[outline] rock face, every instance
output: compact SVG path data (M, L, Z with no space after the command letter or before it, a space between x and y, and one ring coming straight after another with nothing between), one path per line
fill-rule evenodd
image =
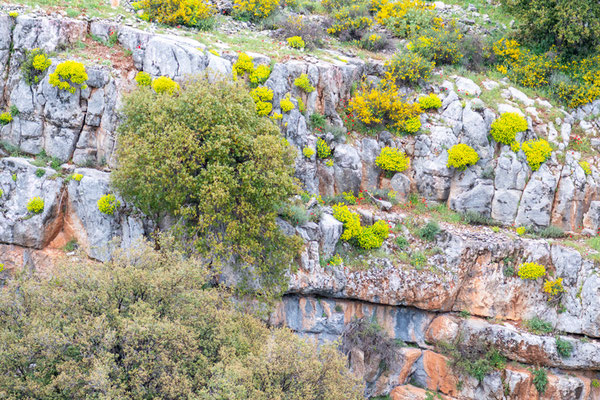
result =
M356 255L356 265L326 265L326 261L349 246L339 241L344 227L325 206L321 220L294 227L280 220L287 233L299 235L306 242L297 272L291 276L288 291L270 319L273 324L285 324L298 333L322 341L336 340L354 318L368 318L401 344L395 348L394 361L383 369L381 356L360 348L350 349L349 358L352 369L366 380L366 397L390 394L392 399L430 399L434 392L441 399L599 399L600 391L593 382L600 376L600 282L595 261L570 247L540 239L524 239L506 231L442 224L442 231L426 249L426 267L417 268L399 255L410 258L417 250L400 253L395 242L400 236L416 238L412 219L390 203L373 197L373 206L360 209L363 224L383 219L397 228L374 257ZM15 19L0 15L0 112L13 106L19 111L12 122L0 127L2 146L19 157L0 149L0 247L0 283L13 269L45 267L69 240L74 239L90 258L107 261L115 247L130 247L157 227L125 201L112 216L99 212L97 201L110 192L110 169L118 166L115 153L121 95L132 87L136 70L181 81L192 75L205 74L210 81L230 75L236 54L214 55L200 42L173 35L158 35L110 22L22 16ZM399 136L386 131L363 137L345 135L345 116L338 111L351 95L353 84L361 80L376 81L382 67L354 59L328 62L309 57L272 63L272 72L265 85L274 92L273 110L284 115L279 123L283 135L297 151L296 175L306 192L324 197L349 192L392 190L402 204L409 199L444 205L460 213L474 212L504 224L542 229L551 225L594 235L600 227L600 176L594 164L586 174L580 164L581 154L575 151L563 152L564 160L554 155L535 172L530 169L524 153L490 140L491 122L504 111L518 112L528 117L529 129L516 137L520 142L545 136L564 151L576 125L592 133L594 126L583 119L600 111L600 100L553 121L542 121L535 106L552 107L547 102L531 99L514 87L504 89L506 103L492 110L475 96L506 84L487 80L480 86L468 78L456 77L430 89L441 97L442 108L422 114L423 129L415 136ZM130 69L121 70L87 64L88 88L71 93L59 91L48 83L48 76L63 59L60 52L90 34L107 40L111 32L117 35L118 45L131 52ZM480 381L453 368L452 355L442 344L451 342L458 352L480 347L498 349L510 362L505 369L491 372ZM518 264L529 261L544 264L553 278L563 278L564 288L558 308L542 290L543 280L527 281L513 275ZM39 47L58 54L39 83L30 86L22 78L21 68L27 50ZM410 169L386 177L375 161L385 146L401 149L410 157ZM481 159L463 172L447 167L448 149L461 142L473 147ZM573 348L569 357L559 355L554 335L537 335L523 329L522 320L541 317ZM302 155L303 148L316 149L317 138L324 138L334 153L328 160ZM549 367L547 391L539 396L530 366ZM305 94L293 81L304 72L316 90ZM310 116L317 112L328 119L323 132L311 128ZM32 197L42 197L45 206L38 215L26 210ZM288 93L296 108L284 114L278 104ZM60 173L37 162L53 157L54 164L67 163ZM271 64L270 57L249 53L256 64ZM298 110L299 99L306 105L305 113ZM600 148L596 138L591 146Z

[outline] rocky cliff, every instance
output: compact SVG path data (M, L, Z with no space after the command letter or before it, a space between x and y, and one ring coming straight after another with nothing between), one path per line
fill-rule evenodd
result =
M579 164L581 154L569 146L576 134L597 136L600 100L569 113L540 98L531 98L505 81L479 81L438 71L440 78L424 88L424 92L436 92L443 101L440 110L421 114L423 129L415 136L395 136L385 131L372 135L334 135L334 130L346 130L343 109L357 81L380 79L381 64L344 56L330 61L307 56L300 59L272 60L268 55L248 53L256 65L273 63L272 72L265 84L274 91L274 109L288 92L304 101L307 110L282 113L281 132L298 151L295 173L309 194L325 196L393 188L402 204L412 195L430 204L443 204L457 213L475 212L504 226L496 229L446 222L433 242L422 241L411 227L431 220L431 212L399 207L378 199L359 209L364 222L385 220L398 227L377 253L357 256L353 265L326 265L341 243L342 224L332 217L328 206L319 220L296 227L282 221L283 228L304 238L305 248L287 293L271 319L273 324L285 324L300 334L322 341L337 339L354 317L374 319L391 338L401 341L392 365L382 366L378 354L355 348L350 354L351 367L366 380L368 397L390 394L393 399L425 399L434 390L447 399L597 399L600 364L600 282L595 251L586 247L580 235L595 235L600 226L600 180L596 152L588 175ZM205 73L210 79L231 74L235 53L216 54L197 40L171 34L155 34L111 21L90 21L25 14L16 18L0 15L0 109L18 108L14 121L0 127L1 152L0 165L0 260L6 272L25 267L44 268L73 238L91 259L106 261L115 246L128 247L157 228L138 212L126 204L112 216L99 212L96 202L110 191L110 172L118 163L113 154L116 146L120 96L132 87L136 71L182 80L191 75ZM87 88L70 93L58 90L47 82L56 61L39 84L27 85L20 70L27 49L42 48L57 60L68 59L78 43L89 42L89 34L107 41L113 34L124 61L110 68L97 61L103 53L86 55ZM527 117L528 129L519 140L545 137L557 147L550 160L533 173L522 155L490 140L490 126L500 113L512 110ZM453 371L450 354L474 348L497 349L511 362L504 370L488 373L481 381ZM560 306L548 301L539 281L525 281L508 272L523 262L540 262L565 284ZM314 156L303 157L302 148L315 146L318 136L309 126L308 117L315 111L327 116L332 132L322 133L333 149L333 166ZM384 146L403 148L411 159L410 169L387 179L374 161ZM447 149L458 143L470 144L481 155L478 164L464 171L447 168ZM549 227L560 227L579 240L569 241L519 237L510 226ZM426 262L417 268L401 255L394 239L402 234L426 254ZM534 387L534 367L549 368L548 387L541 397ZM522 322L536 317L549 323L552 333L530 333ZM44 200L44 212L31 216L25 208L29 199L38 196ZM317 89L306 94L292 83L305 72ZM569 358L558 354L555 334L573 346ZM499 104L485 104L485 94L494 91L501 94ZM54 169L38 161L52 158ZM600 142L591 138L592 151Z

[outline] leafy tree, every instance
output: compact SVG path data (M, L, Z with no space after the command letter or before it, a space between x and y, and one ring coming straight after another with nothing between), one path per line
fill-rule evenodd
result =
M198 78L189 81L176 93L157 94L146 87L140 87L125 97L123 111L125 118L120 128L119 146L117 152L119 167L112 175L114 185L125 199L156 219L167 213L182 217L183 231L199 251L216 266L225 261L243 266L258 273L266 287L279 283L299 245L299 239L285 236L276 225L277 206L297 191L294 179L294 151L269 119L257 116L253 101L243 86L232 82L220 81L209 84L206 80Z
M537 43L545 48L555 44L562 50L571 54L585 52L600 44L600 38L598 34L600 30L600 3L596 0L501 0L503 5L514 15L518 18L518 26L528 41Z
M75 258L66 261L48 273L21 273L0 291L0 398L61 399L180 399L216 400L320 399L333 400L360 399L361 387L346 367L346 361L336 349L326 346L319 350L315 344L306 342L287 329L270 329L253 314L250 306L234 302L226 290L208 285L204 262L184 257L168 240L162 240L161 250L154 250L145 242L126 252L117 252L113 260L103 264Z

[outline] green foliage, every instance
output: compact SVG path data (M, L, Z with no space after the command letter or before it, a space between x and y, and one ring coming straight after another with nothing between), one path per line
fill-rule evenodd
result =
M100 212L107 215L113 215L115 210L120 206L120 201L116 198L114 194L105 194L98 200L97 205Z
M419 270L424 266L427 264L427 258L424 253L420 251L416 251L411 254L410 260L410 264L418 270Z
M395 148L385 146L381 151L379 155L375 161L376 165L385 171L396 172L401 172L406 170L409 166L409 158L405 154L405 153Z
M491 126L491 134L495 141L499 143L510 145L516 140L516 133L526 131L528 127L527 122L524 117L523 117L517 113L511 112L504 112L498 119L494 120Z
M482 382L486 375L495 370L501 370L505 368L506 362L505 358L496 348L486 345L482 342L477 342L473 344L463 345L460 338L453 343L439 342L438 346L441 352L449 357L449 364L455 370L473 377Z
M30 213L37 214L41 213L43 211L44 207L44 200L40 197L33 197L28 201L27 205L27 209Z
M172 95L180 90L179 84L174 81L170 78L165 76L161 76L153 80L151 84L152 89L158 94L165 94Z
M563 229L559 227L551 225L535 233L541 237L544 238L562 238L566 236L566 235Z
M543 163L550 157L552 152L552 148L546 140L542 139L533 140L523 143L522 148L526 156L528 164L533 171L537 171L541 165Z
M317 143L317 156L322 159L324 159L330 157L332 153L331 149L325 140L321 138L318 138Z
M396 360L397 344L390 336L375 320L375 313L370 321L367 317L360 318L355 318L347 324L341 336L342 342L341 348L344 353L348 353L353 350L357 349L361 350L364 354L365 359L372 359L375 357L381 358L380 368L384 371L391 367Z
M55 71L49 75L49 83L53 86L61 90L64 90L74 94L77 89L86 89L87 85L84 84L88 78L84 65L79 62L69 60L61 63L56 67Z
M462 220L462 221L468 224L473 225L477 225L497 227L501 225L501 223L489 217L487 217L480 213L473 211L468 211L460 215Z
M428 81L431 75L435 63L428 61L418 54L414 53L399 53L401 52L395 54L393 58L386 64L387 71L399 84L404 83L416 84L419 80Z
M591 386L595 388L596 388L600 387L600 380L596 379L593 379L591 383Z
M227 290L213 286L204 261L182 253L167 238L160 238L160 252L144 242L125 251L117 251L110 262L100 263L77 257L59 263L50 274L32 272L19 274L15 279L8 280L0 293L0 337L2 341L0 371L0 387L8 399L90 399L116 396L123 399L244 399L321 400L325 392L329 400L361 400L363 388L346 366L347 360L332 346L318 347L316 343L305 341L287 329L270 328L257 317L252 307L235 300ZM22 375L15 371L28 371Z
M543 394L546 390L548 382L547 372L546 369L542 368L537 368L532 371L533 375L533 382L536 389L540 394Z
M409 243L407 239L403 236L397 236L395 240L396 245L397 245L400 250L403 250L409 247Z
M427 96L423 96L418 99L418 102L422 109L428 110L429 109L436 109L441 107L442 105L441 99L434 93L432 93Z
M66 252L70 252L74 251L78 248L78 244L76 239L70 239L62 248L62 250Z
M44 169L40 168L39 168L37 169L36 170L35 174L37 177L41 177L44 176L46 171Z
M537 317L533 318L525 321L524 322L525 327L531 332L539 335L552 333L553 329L551 324Z
M31 50L26 50L25 55L25 59L21 65L21 73L23 78L29 85L38 84L46 71L50 66L52 62L43 50L38 48Z
M214 6L207 0L140 0L132 4L135 10L142 11L141 18L146 21L153 21L164 24L174 26L182 25L194 27L203 30L207 30L211 28L213 24L213 17L216 11Z
M152 84L152 80L151 75L143 71L139 71L136 75L135 80L139 87L140 86L149 86Z
M213 260L215 266L235 255L238 261L235 266L251 265L267 286L282 282L284 274L299 246L298 238L285 236L276 225L277 207L298 191L293 178L295 151L281 136L278 128L269 120L258 116L252 99L243 85L235 82L217 81L209 85L204 79L190 80L178 93L171 96L156 95L147 88L138 88L124 98L124 121L120 128L119 145L117 149L119 168L111 174L113 183L125 201L134 205L147 215L157 219L166 213L183 217L183 230L186 236L192 238L198 251Z
M555 45L561 51L568 54L579 54L587 52L600 44L600 40L597 34L600 30L600 4L594 0L569 0L557 1L535 0L501 0L502 4L510 12L517 17L517 25L523 38L527 41L543 49L549 49Z
M558 336L556 339L556 345L557 351L560 356L564 358L569 358L571 355L573 348L573 344L569 341L562 339Z
M479 159L479 155L477 153L473 148L466 144L460 144L453 145L448 151L448 156L447 167L453 167L459 170L465 170L467 166L476 164Z
M423 239L429 241L433 241L437 235L438 235L441 230L438 224L434 221L430 221L417 232L418 236Z
M286 39L289 46L293 48L299 49L303 49L305 47L305 43L301 36L294 36Z
M308 222L309 219L306 208L302 205L290 204L286 204L279 209L278 213L281 218L289 222L295 226L303 225Z
M313 130L314 129L322 129L324 128L326 124L326 120L324 115L318 113L314 113L310 115L310 124Z
M294 84L295 86L299 88L303 91L307 93L312 93L315 89L316 88L312 86L309 78L307 74L306 73L302 73L299 77L295 79Z
M535 280L546 275L546 269L543 265L532 262L528 262L520 265L518 271L518 275L521 279L525 280L529 279L530 280Z

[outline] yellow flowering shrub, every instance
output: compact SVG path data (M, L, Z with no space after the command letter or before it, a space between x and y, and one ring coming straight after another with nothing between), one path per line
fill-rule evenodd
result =
M269 114L272 110L273 91L267 87L261 86L250 91L250 94L255 103L258 115L265 116Z
M523 116L513 112L505 112L491 124L491 134L496 142L510 145L515 141L516 133L526 131L528 127L527 122Z
M463 38L463 34L459 30L453 23L439 28L431 29L421 36L410 42L409 47L410 50L435 63L435 65L451 64L455 64L461 61L463 55L459 46L460 42Z
M442 106L442 102L440 98L434 93L432 93L427 96L423 96L418 99L418 102L421 108L426 110L431 109L436 109Z
M50 66L52 62L44 52L44 51L38 48L31 50L26 50L25 55L26 55L25 59L21 65L21 71L23 79L30 85L37 84L39 83L44 73Z
M315 153L315 150L309 147L304 147L303 150L303 155L307 158L312 158Z
M477 152L471 147L466 144L457 144L448 149L448 156L447 167L453 167L460 170L465 170L467 166L476 164L479 159Z
M502 61L506 60L510 62L511 61L516 61L520 58L521 54L520 46L518 42L514 40L507 40L506 38L502 38L494 43L492 47L493 53Z
M233 0L233 16L239 19L246 19L254 21L259 21L269 16L279 5L279 0Z
M527 230L527 228L522 226L516 228L516 233L520 236L522 236L526 234Z
M170 78L165 76L162 76L157 78L152 82L151 87L157 94L161 94L165 93L171 95L180 90L179 84L174 81Z
M74 93L78 88L85 89L88 87L84 83L87 81L88 77L83 64L79 62L69 60L61 63L57 66L55 71L49 75L49 83L53 86L61 90L65 90Z
M244 76L246 73L251 74L254 72L254 65L252 60L250 56L245 53L239 53L238 58L232 67L235 74L235 76Z
M592 171L591 172L591 168L589 162L585 161L580 161L579 164L583 170L585 174L586 175L590 175Z
M152 80L151 75L147 73L142 71L139 71L136 75L135 80L139 87L140 86L149 86L152 84Z
M84 175L80 174L77 173L72 175L72 179L78 182L84 177L82 176Z
M289 93L286 97L280 100L280 107L283 112L286 113L294 109L295 108L293 103L290 99Z
M357 238L358 245L362 248L367 250L381 247L386 238L389 236L390 228L388 224L384 221L380 220L368 227L363 227Z
M543 162L544 163L551 155L552 149L547 141L543 139L539 139L537 140L531 140L526 142L522 144L522 149L526 155L527 161L532 171L537 171Z
M388 73L395 78L397 82L410 83L415 84L421 79L425 81L429 80L432 71L435 65L433 62L428 61L418 54L414 53L396 53L393 58L387 61L385 66Z
M304 101L299 97L296 98L297 102L299 111L303 113L306 111L306 107Z
M44 208L44 200L40 197L33 197L28 201L27 206L27 210L32 213L34 214L38 214L42 212Z
M320 137L317 141L317 156L322 159L324 159L330 157L332 153L331 149L325 140L321 138Z
M435 18L434 5L420 0L371 0L370 8L376 22L388 28L393 32L395 36L404 37L417 33L422 29L430 25Z
M381 151L375 162L377 166L386 171L398 172L402 172L406 170L409 166L410 159L405 155L405 153L397 149L385 146Z
M211 21L216 11L216 9L209 0L140 0L132 4L135 10L142 11L141 18L146 21L152 21L172 26L181 25L191 26L203 29L209 28L212 24Z
M17 18L19 16L18 12L14 11L12 11L7 14L12 18Z
M3 112L5 113L0 113L0 125L6 125L13 121L13 116L8 112Z
M518 272L518 276L523 279L535 280L546 275L546 270L545 266L532 262L527 262L529 263L524 263L519 266Z
M361 38L363 32L372 26L374 22L365 9L357 4L344 7L333 14L333 25L327 29L327 33L339 37L343 40L357 40Z
M328 264L331 265L338 266L343 264L343 260L341 256L338 254L333 255L328 261Z
M516 153L520 151L521 147L521 145L518 141L514 140L510 145L512 151Z
M114 211L120 206L120 201L116 198L114 194L105 194L98 200L97 204L99 211L105 214L109 215L113 215Z
M305 43L301 36L294 36L293 37L287 38L287 42L290 47L298 49L302 49L305 47Z
M343 223L344 230L340 238L343 240L349 240L357 237L361 233L362 229L360 222L360 218L358 214L350 210L346 204L340 203L332 206L333 212L333 217L339 221Z
M402 97L399 93L395 80L391 73L387 72L385 78L375 87L371 87L363 82L359 91L350 101L349 106L349 110L358 120L367 125L375 125L382 124L388 129L410 134L418 132L421 127L421 122L419 116L422 111L418 103L411 104L404 102Z
M252 86L256 86L261 85L269 78L271 72L271 68L266 65L260 65L251 72L249 76L249 80Z
M564 289L563 284L563 280L562 278L558 278L554 280L545 280L545 282L543 288L544 292L548 294L551 298L558 295L566 290Z
M295 79L294 84L294 85L302 90L307 93L312 93L315 89L316 88L312 86L309 78L307 74L306 73L302 73L299 77Z

